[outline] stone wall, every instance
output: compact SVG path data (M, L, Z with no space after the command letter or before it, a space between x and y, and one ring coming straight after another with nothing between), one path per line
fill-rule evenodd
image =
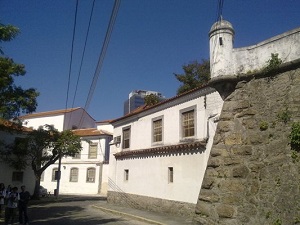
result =
M226 97L215 136L214 141L196 208L196 215L194 219L198 224L213 224L232 225L251 224L255 225L262 224L283 225L300 224L300 152L292 152L288 137L291 131L292 122L300 121L300 68L299 63L290 67L281 67L278 74L264 74L252 75L243 80L236 80L236 85L231 94L222 94ZM227 82L223 77L223 82Z
M157 198L126 193L122 192L108 191L107 199L108 203L117 204L123 206L130 206L128 207L151 211L176 215L193 217L195 209L195 204L188 203Z

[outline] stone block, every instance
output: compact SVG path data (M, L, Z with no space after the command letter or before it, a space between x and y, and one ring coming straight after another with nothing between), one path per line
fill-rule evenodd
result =
M235 210L231 205L221 204L216 207L216 210L220 218L233 218L234 216Z
M220 181L219 186L220 190L225 193L228 192L244 192L246 188L245 186L240 179L225 179L227 180Z
M207 167L211 167L213 168L220 167L218 166L222 165L222 160L219 158L210 158L208 162Z
M202 184L202 188L207 189L211 189L213 187L214 179L210 177L205 177L203 180Z
M242 145L240 146L236 146L232 148L232 153L239 155L252 155L252 146L250 145Z
M213 191L212 190L202 189L199 196L199 200L207 202L217 202L219 201L219 197L218 194L217 194Z
M242 144L242 134L240 133L231 133L231 134L226 137L225 137L224 141L225 145L238 145Z
M242 162L242 158L238 157L227 157L222 161L224 161L224 165L228 166L231 165L242 164L243 160Z
M206 216L210 216L211 214L211 205L206 203L207 202L200 202L196 205L195 209L195 213L198 214Z
M249 173L249 169L246 166L242 165L240 166L235 166L232 170L232 176L235 177L245 178L247 177Z

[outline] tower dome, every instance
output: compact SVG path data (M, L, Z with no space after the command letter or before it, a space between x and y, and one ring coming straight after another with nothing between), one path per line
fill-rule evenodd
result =
M209 37L211 37L214 33L218 31L222 31L222 33L227 31L228 32L232 35L234 35L235 32L234 31L233 27L231 23L227 21L222 19L223 20L218 21L212 25L212 26L209 33Z

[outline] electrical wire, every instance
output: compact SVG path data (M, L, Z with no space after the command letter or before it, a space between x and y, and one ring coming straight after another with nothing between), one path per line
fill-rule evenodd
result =
M72 103L72 109L74 106L76 97L79 83L80 78L81 74L82 67L85 54L87 43L88 38L90 29L91 22L94 10L95 2L95 0L93 0L93 1L92 5L89 19L88 26L86 34L84 46L81 59L79 70L77 78L76 87L75 85L75 90ZM68 122L68 126L66 127L70 127L69 126L71 119L73 111L72 111L69 118Z
M78 0L76 2L76 4L75 15L73 29L72 42L71 47L71 51L69 67L68 81L67 88L66 100L65 109L67 109L69 94L70 85L71 77L71 71L73 59L74 43L76 30L77 18L78 4Z
M85 112L89 107L90 103L93 96L94 92L101 70L106 53L113 29L117 16L120 5L121 0L115 0L110 19L106 33L105 37L99 57L95 72L93 78L92 83L91 83L88 95L84 108ZM79 127L81 127L83 118L83 112L79 123Z

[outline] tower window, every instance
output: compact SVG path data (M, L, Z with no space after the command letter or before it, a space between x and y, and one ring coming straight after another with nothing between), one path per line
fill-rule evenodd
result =
M219 42L220 46L223 46L223 42L222 37L219 37Z

